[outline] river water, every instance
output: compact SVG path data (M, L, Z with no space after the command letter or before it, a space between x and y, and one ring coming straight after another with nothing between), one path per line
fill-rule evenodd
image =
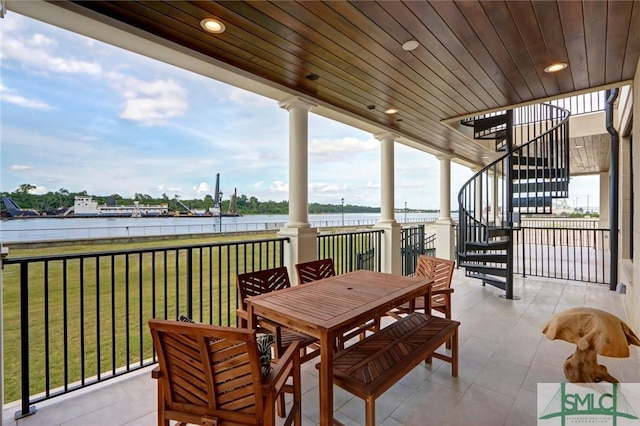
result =
M192 217L126 218L41 218L5 219L0 222L0 240L5 243L103 238L171 235L203 233L257 231L278 229L286 224L288 215L249 215L240 217ZM380 213L348 213L340 214L309 215L309 221L312 227L329 227L371 225L379 222ZM396 213L396 220L401 223L413 223L434 222L438 217L439 213L405 213Z

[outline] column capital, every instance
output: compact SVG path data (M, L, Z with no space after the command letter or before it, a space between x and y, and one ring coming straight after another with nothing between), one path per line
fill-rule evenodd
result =
M279 107L280 107L289 111L294 108L305 109L303 110L310 111L318 105L309 100L299 97L295 96L284 100L278 103Z
M452 158L453 157L449 154L438 154L434 157L439 160L441 161L446 160L451 160Z
M395 141L398 137L399 136L395 134L390 132L381 132L383 133L378 133L373 135L375 139L382 141L389 140L390 138L392 142L396 142Z

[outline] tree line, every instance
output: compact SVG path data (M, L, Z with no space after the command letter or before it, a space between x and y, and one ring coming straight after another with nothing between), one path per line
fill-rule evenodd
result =
M156 205L167 204L169 209L175 211L181 211L185 209L178 204L177 200L193 210L208 210L215 204L212 195L207 195L202 199L183 199L178 196L171 198L164 192L159 199L147 194L135 193L133 198L125 197L118 194L104 195L90 195L86 191L72 192L64 188L54 191L50 191L45 194L35 194L31 193L37 187L30 184L20 184L17 189L9 193L3 191L2 196L8 196L23 209L34 209L41 213L52 214L59 214L74 205L75 196L90 196L100 205L106 204L108 199L114 200L117 205L133 205L134 201L138 201L142 205ZM243 215L262 214L288 214L288 201L260 201L255 197L242 194L236 197L237 212ZM379 213L381 208L346 204L331 204L309 203L309 213L314 214L339 213ZM221 212L229 212L230 199L221 200ZM7 210L2 203L2 211Z

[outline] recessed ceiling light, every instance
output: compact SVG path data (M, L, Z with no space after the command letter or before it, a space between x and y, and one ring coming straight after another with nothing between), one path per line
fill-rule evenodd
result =
M385 110L385 114L394 114L398 113L398 109L393 108L389 108Z
M305 78L309 80L314 81L318 80L320 77L317 75L312 73L305 76Z
M575 145L575 148L584 148L584 146L582 145Z
M569 66L568 65L567 63L555 63L546 67L544 70L547 73L552 73L560 71L565 69Z
M487 159L489 157L485 155L480 158L484 159Z
M405 42L404 42L402 46L403 49L407 51L411 51L417 48L419 45L418 41L414 40L409 40Z
M370 110L373 110L377 107L374 105L369 105L366 107Z
M205 31L212 33L218 34L224 32L226 28L224 24L220 21L216 19L212 18L208 18L201 20L200 24Z

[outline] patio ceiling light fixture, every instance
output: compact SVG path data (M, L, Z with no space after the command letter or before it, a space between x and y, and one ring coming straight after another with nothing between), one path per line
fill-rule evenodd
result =
M553 73L566 69L568 66L568 64L563 62L561 63L555 63L548 66L543 70L547 73Z
M409 40L405 42L404 42L402 46L402 48L406 51L411 51L415 49L419 46L419 42L415 40Z
M384 111L385 113L390 115L398 113L398 109L394 108L389 108Z
M213 18L207 18L202 20L201 20L200 24L205 31L216 34L219 34L224 32L226 28L224 24L220 20Z

